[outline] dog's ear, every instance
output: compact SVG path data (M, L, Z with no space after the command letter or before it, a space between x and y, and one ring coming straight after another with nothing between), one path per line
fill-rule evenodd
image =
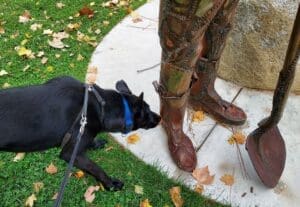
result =
M124 80L119 80L116 84L116 88L119 92L123 93L132 94L132 93Z
M139 96L139 101L143 101L144 95L143 91Z

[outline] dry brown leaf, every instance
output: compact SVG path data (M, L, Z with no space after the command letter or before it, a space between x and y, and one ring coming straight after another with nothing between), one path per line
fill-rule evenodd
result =
M198 168L193 171L192 176L197 180L198 184L207 185L211 185L214 180L214 176L216 175L210 175L210 173L208 167L209 166L206 166L202 168Z
M39 24L35 23L31 25L30 28L32 31L35 31L42 28L42 24Z
M69 23L67 26L66 30L68 31L72 31L77 30L79 29L81 25L78 23L76 23L72 24L74 23Z
M14 158L13 157L13 162L17 162L23 159L24 159L25 155L25 153L21 152L19 154L18 152Z
M25 10L23 14L20 16L19 17L19 22L21 23L25 23L29 21L30 21L31 17L31 15L29 11L27 10Z
M193 114L192 118L192 122L200 122L204 120L205 119L205 115L203 111L195 111Z
M232 186L234 183L234 179L233 175L228 174L224 174L220 179L225 185Z
M202 194L204 190L204 186L200 184L197 184L194 190L196 192L200 194Z
M143 21L139 13L135 11L131 11L130 13L131 19L132 17L132 22L135 23L137 23Z
M111 23L109 21L105 20L104 22L103 20L103 25L106 26L107 26Z
M44 183L42 182L35 182L37 183L33 183L33 187L35 192L37 193L44 187Z
M140 139L139 135L136 133L132 134L127 137L127 143L130 144L136 144Z
M58 196L58 193L56 192L51 199L54 200L56 200Z
M100 186L99 188L99 186L89 186L86 191L84 195L86 202L91 203L92 203L95 198L95 193L93 192L98 191L99 191Z
M45 29L47 30L43 30L43 34L48 35L52 35L53 33L54 32L50 29Z
M176 207L182 207L184 202L181 196L181 191L180 187L176 186L174 187L172 187L169 191L171 198L175 206Z
M61 49L65 47L65 44L60 40L62 39L55 38L54 37L52 41L48 40L48 44L52 47L54 48Z
M152 205L150 203L148 199L146 199L140 203L140 207L152 207Z
M0 34L5 34L5 30L1 25L0 28Z
M33 207L34 205L34 203L37 199L35 195L36 194L33 194L27 198L25 204L26 207L28 206L29 207Z
M113 146L110 146L106 148L105 151L107 152L112 150L113 148Z
M94 15L94 11L88 7L86 6L83 7L83 8L79 10L79 12L80 16L84 16L85 14L88 18L92 18Z
M79 179L83 177L84 177L84 172L80 170L76 172L75 171L74 176Z
M47 167L45 168L47 169L45 169L47 173L52 174L56 174L57 172L58 171L56 166L52 163Z

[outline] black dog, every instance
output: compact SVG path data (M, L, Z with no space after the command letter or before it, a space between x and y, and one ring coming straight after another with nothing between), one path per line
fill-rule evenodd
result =
M75 139L78 133L80 126L79 121L74 123L80 113L82 108L85 90L84 84L70 77L60 77L51 80L44 84L40 85L18 88L5 89L0 91L0 150L14 152L28 152L45 150L54 147L61 146L65 135L73 124L74 128L71 133L71 138L64 144L59 158L69 162L75 143ZM124 184L120 181L110 177L99 167L85 155L87 149L102 148L106 142L102 140L95 141L94 139L99 132L126 132L140 128L148 129L156 126L160 120L160 116L150 110L149 105L143 101L143 93L138 97L132 94L127 85L124 81L120 81L115 85L118 92L113 90L106 90L94 85L94 89L104 100L106 103L103 107L94 94L89 91L89 98L87 116L87 124L81 140L79 150L74 165L78 168L90 174L103 184L106 189L111 190L120 190ZM128 111L132 124L129 130L125 122L128 120Z

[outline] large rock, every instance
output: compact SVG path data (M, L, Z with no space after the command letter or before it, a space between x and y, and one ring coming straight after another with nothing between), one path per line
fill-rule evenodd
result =
M271 90L275 88L279 73L282 68L283 63L288 44L288 42L299 3L299 0L241 0L238 7L233 29L227 42L221 61L219 73L220 77L234 82L240 85L252 88L264 89ZM296 75L292 89L295 93L300 93L300 65L298 61Z

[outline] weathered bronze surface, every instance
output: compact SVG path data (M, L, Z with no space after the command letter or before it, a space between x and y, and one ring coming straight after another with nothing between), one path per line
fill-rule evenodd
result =
M276 89L273 98L273 106L271 116L261 122L258 129L257 129L248 136L246 144L246 148L253 164L262 182L268 187L272 188L276 186L281 176L285 166L286 154L285 144L283 139L277 126L281 118L295 74L296 64L300 54L300 6L298 10L286 55L283 68L280 73Z

